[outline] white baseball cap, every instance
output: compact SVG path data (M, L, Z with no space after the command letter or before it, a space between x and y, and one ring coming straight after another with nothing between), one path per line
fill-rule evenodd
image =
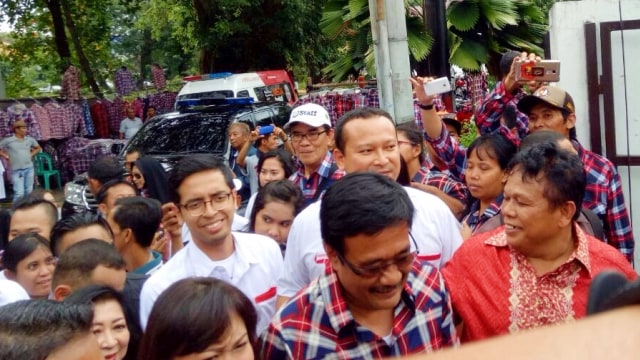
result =
M331 123L329 115L325 108L317 104L312 103L308 103L297 107L292 110L289 120L284 126L285 131L294 123L303 123L315 128L325 125L331 128Z

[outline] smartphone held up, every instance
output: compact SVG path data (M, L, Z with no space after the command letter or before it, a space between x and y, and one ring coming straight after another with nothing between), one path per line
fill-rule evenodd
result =
M528 60L526 61L516 61L515 77L517 81L529 81L552 82L557 82L560 78L560 60L548 60L532 61Z

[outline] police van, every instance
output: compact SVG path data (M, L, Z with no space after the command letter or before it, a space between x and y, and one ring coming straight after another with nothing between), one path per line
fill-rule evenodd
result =
M179 92L176 99L176 104L181 100L208 98L234 98L251 97L257 102L277 101L286 102L293 105L298 98L291 80L286 71L282 70L271 70L267 71L262 71L236 74L228 72L189 76L182 78L186 83Z

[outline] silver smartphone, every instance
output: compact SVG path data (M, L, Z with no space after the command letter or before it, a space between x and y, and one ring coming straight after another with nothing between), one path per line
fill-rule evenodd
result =
M560 60L542 60L540 61L522 61L516 62L516 70L515 77L517 81L530 81L553 82L559 81L560 77Z

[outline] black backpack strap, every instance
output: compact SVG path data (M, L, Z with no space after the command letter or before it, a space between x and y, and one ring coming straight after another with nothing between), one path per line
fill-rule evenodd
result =
M605 242L606 238L604 232L602 221L600 219L593 211L585 207L580 210L585 216L589 222L593 230L593 236Z

